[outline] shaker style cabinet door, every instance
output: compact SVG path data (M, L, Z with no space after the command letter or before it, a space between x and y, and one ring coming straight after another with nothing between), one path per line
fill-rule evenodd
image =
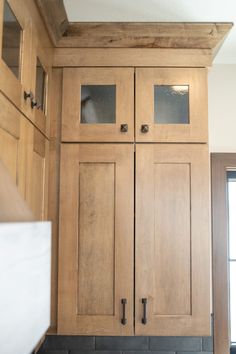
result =
M134 137L134 68L65 68L63 71L63 92L62 115L62 141L67 142L73 141L90 142L124 142L133 141Z
M135 330L137 335L177 336L182 335L210 335L210 244L209 221L209 159L207 146L201 145L171 145L151 144L145 145L139 144L137 148L136 175L136 257L136 281Z
M133 206L134 190L134 154L132 145L108 144L62 144L61 169L60 210L59 273L59 297L58 334L105 335L133 335L133 246L134 238L133 224L134 210Z
M205 143L208 141L207 96L207 69L203 68L138 68L136 71L136 140L139 142L186 142Z

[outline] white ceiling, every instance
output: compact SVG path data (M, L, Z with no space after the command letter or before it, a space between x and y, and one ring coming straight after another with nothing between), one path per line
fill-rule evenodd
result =
M64 0L65 6L68 16L70 22L101 22L105 21L112 22L198 22L235 22L235 27L231 31L223 46L215 59L215 63L236 64L236 0L147 0Z

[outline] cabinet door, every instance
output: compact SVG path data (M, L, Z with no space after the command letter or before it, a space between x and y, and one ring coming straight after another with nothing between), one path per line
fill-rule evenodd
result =
M18 157L19 149L20 127L20 114L16 108L0 93L0 105L1 109L0 114L0 158L10 173L16 184L18 181Z
M209 166L207 145L159 145L137 145L136 208L136 281L136 334L143 335L177 336L182 335L210 335L210 241L209 222ZM147 314L146 325L143 321L144 315L144 306L146 306Z
M203 68L141 68L136 70L136 140L142 142L207 142L208 136L207 103L207 69Z
M30 89L30 64L31 44L32 26L30 17L25 8L19 0L0 0L0 90L20 109L26 112L26 105L24 101L24 90L29 91Z
M30 147L30 155L27 162L26 199L37 221L38 220L45 220L47 215L47 201L48 169L48 154L49 142L40 131L33 127L32 126L33 140L32 138L33 143Z
M134 69L128 68L65 68L63 76L63 96L62 119L62 141L109 142L133 141L134 137Z
M133 219L134 175L133 170L134 158L133 145L105 144L62 144L61 154L60 223L59 270L59 293L58 334L107 335L133 335ZM126 323L122 324L123 312L123 306L125 306L125 313ZM126 304L122 304L122 299L126 299Z

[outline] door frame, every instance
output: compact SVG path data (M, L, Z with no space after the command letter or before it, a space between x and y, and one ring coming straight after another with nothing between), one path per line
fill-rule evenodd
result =
M229 317L229 282L228 259L228 221L227 206L226 179L226 173L228 169L236 168L236 153L211 153L211 170L212 192L212 244L213 278L213 303L214 325L214 354L230 354L230 340Z

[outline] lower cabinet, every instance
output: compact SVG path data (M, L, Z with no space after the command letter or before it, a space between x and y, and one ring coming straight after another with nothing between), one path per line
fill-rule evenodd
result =
M209 221L209 166L207 146L202 144L180 145L174 144L131 144L62 144L61 151L59 279L59 295L58 334L110 335L150 335L172 336L184 335L191 336L210 335L210 244Z

